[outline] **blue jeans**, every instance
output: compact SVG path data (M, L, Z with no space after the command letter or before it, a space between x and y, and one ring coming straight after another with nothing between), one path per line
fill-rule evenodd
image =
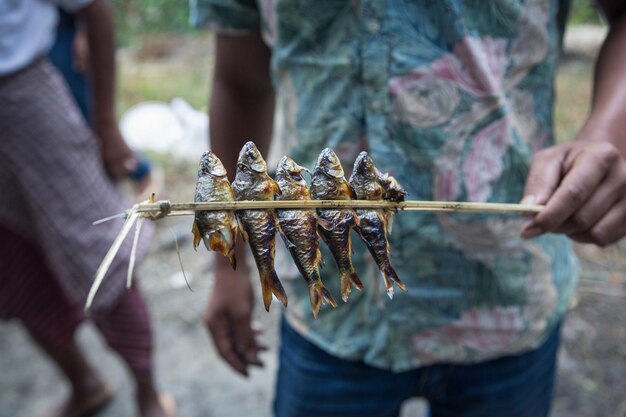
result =
M429 402L431 417L544 417L548 415L553 393L560 326L556 327L544 344L535 350L482 363L466 365L439 364L399 373L378 369L357 361L346 361L333 356L316 347L297 333L283 319L280 361L274 406L275 417L394 417L399 415L402 402L412 397L423 397Z

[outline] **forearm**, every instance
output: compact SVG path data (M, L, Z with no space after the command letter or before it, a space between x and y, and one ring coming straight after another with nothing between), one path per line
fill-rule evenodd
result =
M606 140L610 142L618 148L622 154L626 156L626 13L618 9L612 9L605 4L605 9L610 20L611 27L597 60L595 69L593 97L590 113L588 119L580 133L578 138Z
M244 36L218 36L216 43L216 63L209 114L210 118L210 132L211 148L220 159L228 172L229 178L233 181L239 152L245 142L253 140L263 155L267 155L271 139L274 108L274 92L271 85L269 69L270 53L259 35L246 35Z
M92 96L91 98L92 116L96 130L100 127L115 123L115 39L112 13L108 0L95 0L79 12L79 16L86 26L89 54L90 79Z
M211 149L219 157L226 169L230 180L234 179L238 154L244 143L253 140L263 155L267 155L271 139L274 108L274 95L269 74L270 52L259 35L247 35L245 36L217 36L216 45L216 62L209 113L210 117L210 131ZM245 261L246 250L240 243L236 248L236 257L238 261L238 277L247 277L249 272ZM216 276L231 279L230 266L223 256L215 256L217 272Z

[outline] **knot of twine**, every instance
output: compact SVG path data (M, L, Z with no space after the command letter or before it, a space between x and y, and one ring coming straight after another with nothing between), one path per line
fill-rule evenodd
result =
M147 218L151 220L157 220L165 217L171 213L172 207L170 201L160 201L159 204L159 211L157 212L147 212L143 214L143 217Z

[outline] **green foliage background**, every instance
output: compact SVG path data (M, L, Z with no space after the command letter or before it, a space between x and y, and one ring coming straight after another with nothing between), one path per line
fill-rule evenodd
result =
M123 45L129 44L138 37L155 33L172 32L186 33L193 31L189 24L189 4L188 0L111 0L116 20L117 33L119 42Z
M572 0L571 10L570 12L569 23L573 25L588 24L604 24L602 15L596 6L594 1L588 0Z
M189 0L111 0L114 8L118 31L119 40L122 45L132 42L136 37L156 33L170 32L189 33L193 31L188 22L189 16ZM603 21L593 1L589 0L572 0L570 19L570 24L598 24Z

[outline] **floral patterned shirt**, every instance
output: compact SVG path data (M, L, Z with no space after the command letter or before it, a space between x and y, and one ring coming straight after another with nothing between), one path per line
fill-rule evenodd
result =
M368 150L380 170L394 175L407 190L410 199L488 202L519 202L533 152L553 143L554 81L567 2L560 0L419 0L303 0L192 0L194 23L232 34L260 31L272 51L272 71L280 108L274 144L275 155L288 154L303 166L312 168L321 149L331 146L341 158L348 174L358 152ZM579 268L568 239L552 234L524 242L519 236L524 218L500 215L403 212L396 214L390 241L393 266L410 290L387 300L381 275L357 236L353 235L355 267L366 287L363 291L353 291L348 302L335 309L324 307L317 321L312 318L307 287L286 254L277 254L278 272L290 296L287 319L303 335L323 349L344 359L359 360L377 367L401 371L437 362L464 363L480 361L535 348L566 312L575 289ZM338 300L338 279L331 256L324 252L323 280Z

